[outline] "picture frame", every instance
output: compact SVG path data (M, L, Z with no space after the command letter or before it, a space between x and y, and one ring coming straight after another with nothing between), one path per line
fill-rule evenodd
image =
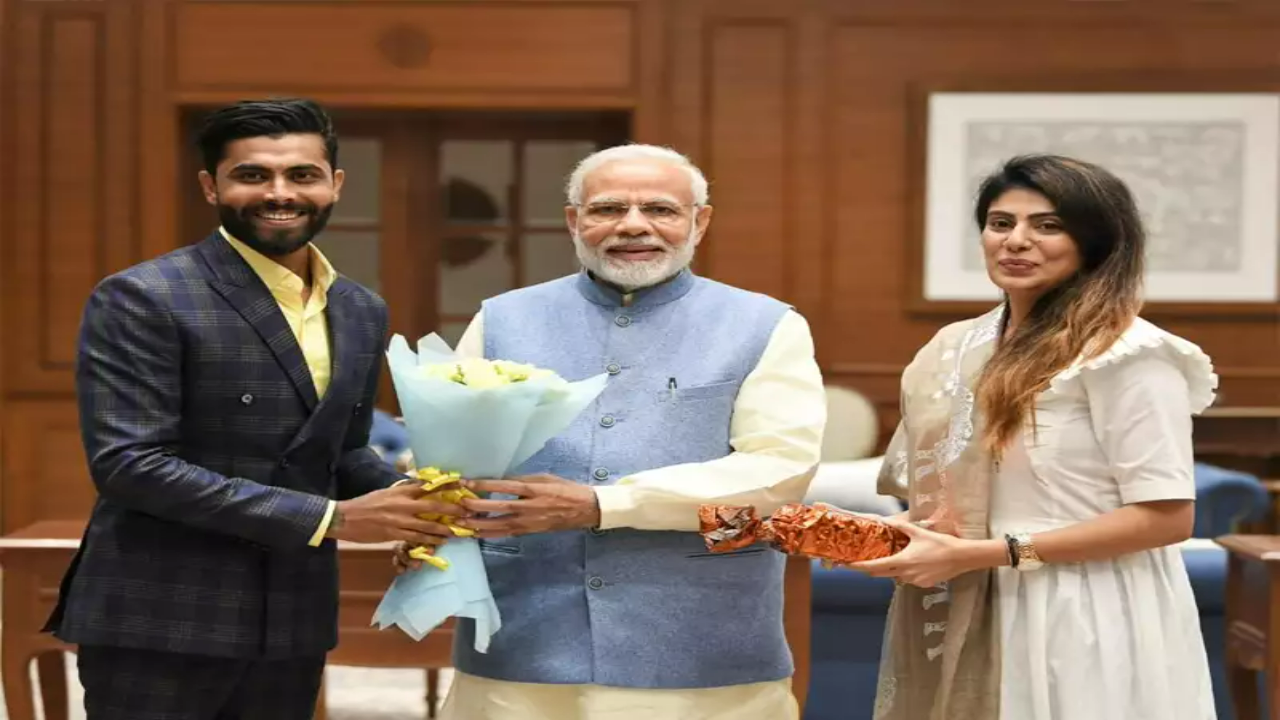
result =
M973 207L980 180L1011 156L1033 152L1052 152L1099 164L1120 176L1134 193L1148 231L1146 298L1148 303L1273 308L1280 296L1280 94L1265 92L999 92L931 91L924 97L923 224L918 305L930 308L995 302L1000 296L986 274Z

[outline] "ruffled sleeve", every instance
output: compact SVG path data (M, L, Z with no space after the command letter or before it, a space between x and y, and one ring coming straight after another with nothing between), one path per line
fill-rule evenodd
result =
M1143 319L1137 319L1132 327L1107 351L1088 361L1079 361L1051 380L1050 391L1060 390L1075 378L1108 366L1122 364L1140 356L1153 354L1163 358L1177 369L1186 381L1191 414L1199 414L1213 404L1219 381L1210 358L1195 344L1168 332Z
M1095 436L1119 485L1122 502L1130 503L1169 499L1195 499L1191 418L1213 403L1218 380L1208 356L1197 346L1140 319L1110 350L1089 361L1077 364L1054 379L1052 389L1078 376L1084 387Z

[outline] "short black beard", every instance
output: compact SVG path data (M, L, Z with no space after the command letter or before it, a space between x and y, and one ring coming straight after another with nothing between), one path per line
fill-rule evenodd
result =
M238 210L230 206L219 203L217 209L220 222L230 235L265 256L276 258L287 256L304 247L324 230L333 209L333 204L322 207L307 203L279 203L269 202L244 207ZM302 212L307 219L306 225L297 230L282 230L261 234L252 219L259 211L297 210Z

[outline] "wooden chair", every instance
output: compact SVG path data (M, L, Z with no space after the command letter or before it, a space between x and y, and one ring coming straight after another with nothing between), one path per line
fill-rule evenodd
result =
M1280 717L1280 535L1226 535L1215 540L1229 552L1226 592L1226 674L1237 720L1261 720L1257 679L1261 671L1272 718Z
M42 521L0 538L0 566L4 567L0 653L0 666L9 720L35 720L35 699L29 672L31 661L36 660L39 686L46 720L68 720L68 696L64 661L65 653L72 648L41 630L55 603L61 577L77 548L84 526L82 521Z

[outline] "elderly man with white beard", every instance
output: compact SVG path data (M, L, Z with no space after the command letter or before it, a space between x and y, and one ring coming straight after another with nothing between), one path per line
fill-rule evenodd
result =
M575 380L608 372L609 383L597 402L510 478L472 481L473 489L497 495L468 503L503 623L486 653L474 652L471 620L460 620L453 652L457 673L442 714L448 720L784 720L799 717L789 682L794 666L783 631L783 555L760 545L712 556L698 533L698 507L705 503L755 505L763 514L804 497L818 459L826 416L823 386L808 325L792 308L777 300L698 277L688 268L713 216L705 177L687 158L667 148L629 144L603 150L583 160L568 181L567 224L583 269L575 275L486 300L459 344L461 353L533 363Z

